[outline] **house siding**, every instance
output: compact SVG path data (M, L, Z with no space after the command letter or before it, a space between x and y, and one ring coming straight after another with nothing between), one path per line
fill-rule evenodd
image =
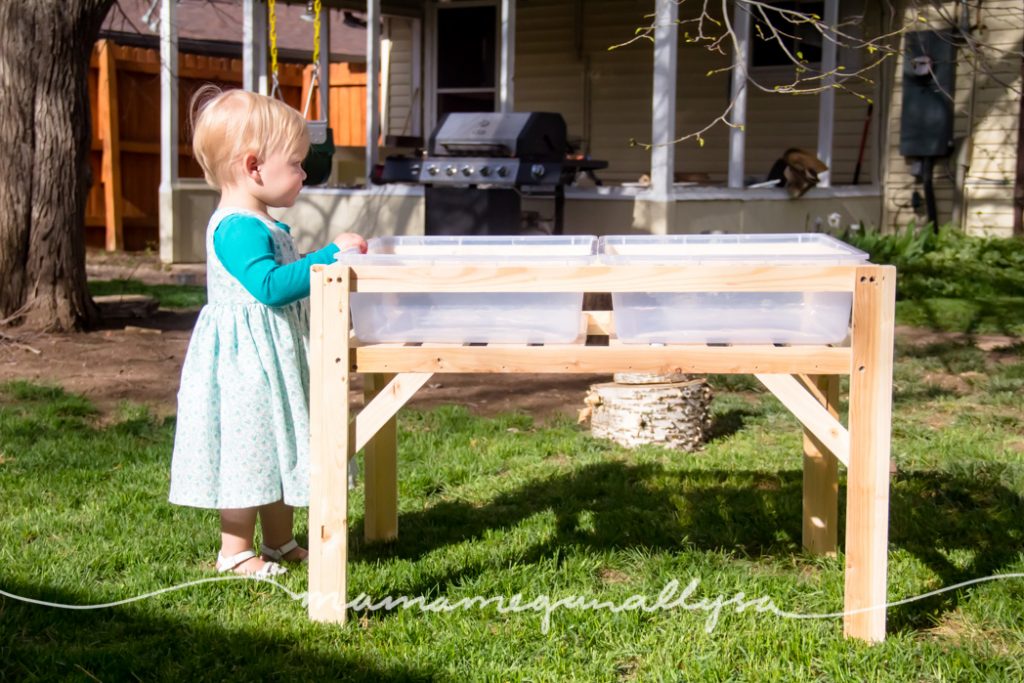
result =
M600 175L608 182L635 181L650 170L650 154L641 144L650 140L653 54L651 42L644 40L611 51L608 47L631 40L637 27L647 25L655 4L630 0L590 0L583 5L581 35L577 35L574 3L569 0L532 0L517 6L515 105L517 110L559 111L565 116L571 137L585 145L592 156L609 161L609 169ZM747 116L746 174L750 180L764 179L775 160L789 147L817 148L818 97L771 94L751 88ZM729 73L706 75L710 71L730 66L731 58L708 51L703 45L689 42L681 28L678 61L676 132L681 136L701 130L725 110L729 102ZM867 110L867 101L840 90L836 99L832 183L849 183L852 179ZM723 182L728 174L728 128L720 122L702 135L703 145L693 138L676 144L676 171ZM875 144L866 143L860 183L870 183L875 175L872 154ZM861 12L861 2L843 2L841 16ZM864 83L855 89L866 98L875 96L875 86ZM853 56L840 53L840 63L852 63ZM681 19L686 20L690 5L681 5ZM875 17L867 17L868 26L879 24ZM754 76L765 80L764 71Z
M652 0L586 0L577 16L574 0L532 0L517 4L514 104L517 111L557 111L566 118L571 143L596 158L609 161L609 168L599 175L608 183L635 181L650 171L650 152L642 146L651 136L653 51L651 42L643 39L615 50L608 48L632 40L636 27L647 26L655 5ZM748 99L745 173L750 181L763 180L775 160L789 147L817 148L818 100L817 95L796 96L762 92L752 87ZM729 66L732 58L711 52L703 45L689 42L682 28L679 37L676 131L680 137L703 129L728 107L729 73L706 73ZM877 98L878 86L872 82L849 87L862 97L840 90L836 96L832 183L851 183L867 112L867 98ZM728 128L719 122L703 134L703 146L694 137L675 145L676 171L724 183L728 173ZM401 134L413 96L411 84L411 33L409 25L391 22L392 54L388 106L388 133ZM869 184L878 178L874 156L881 133L877 106L865 146L860 183ZM841 5L841 19L862 14L865 0L845 0ZM873 31L882 22L877 8L856 23ZM839 62L853 70L857 57L840 49ZM762 72L754 75L769 87L776 81ZM686 3L680 7L682 20L691 9Z
M974 234L1012 235L1014 228L1014 190L1017 182L1017 154L1021 104L1021 51L1024 40L1024 2L1015 0L994 4L981 4L981 14L971 12L971 25L980 27L975 34L985 45L981 49L981 62L965 48L958 49L954 101L954 134L957 144L952 156L935 164L934 184L940 225L951 222ZM915 190L923 195L922 185L911 175L908 163L899 153L899 140L902 94L901 79L903 59L897 61L890 111L891 131L887 146L887 173L883 220L886 229L898 229L912 222L923 223L927 218L912 208L911 199ZM948 26L947 17L957 17L956 4L947 1L939 9L907 10L907 20L914 20L918 12L926 21L917 24L939 30ZM964 182L958 188L956 178L959 164L963 166Z
M420 95L413 90L413 20L405 17L387 17L385 21L386 33L391 42L391 49L386 98L386 135L412 135L416 128L412 119L414 98Z

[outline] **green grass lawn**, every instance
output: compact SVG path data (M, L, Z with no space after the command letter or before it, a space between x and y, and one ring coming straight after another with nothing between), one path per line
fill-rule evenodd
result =
M769 597L781 609L806 614L842 611L844 560L809 557L800 548L801 507L800 432L795 421L777 402L743 379L715 376L714 438L700 454L684 454L652 447L629 451L592 439L570 421L538 426L522 414L482 420L455 406L425 413L404 410L400 419L400 539L391 545L365 545L362 540L362 490L351 500L350 595L423 597L428 600L522 595L523 602L579 596L620 603L637 594L653 602L669 581L700 581L690 600ZM90 611L69 611L0 598L0 679L136 680L345 679L359 680L672 681L682 680L961 681L1024 679L1024 579L987 582L890 609L888 641L874 647L843 638L840 618L798 620L726 607L710 633L708 611L555 611L545 635L540 612L501 613L495 606L444 613L405 610L356 612L346 627L310 623L301 604L279 587L248 581L205 583L122 606ZM210 576L219 539L215 512L173 507L166 502L174 420L158 422L137 406L125 405L118 416L99 416L85 398L21 382L0 386L0 590L41 600L80 605L112 602ZM889 596L894 601L973 579L1024 569L1024 349L989 355L967 346L897 349L893 450L900 470L892 485ZM281 586L298 594L307 589L306 571L300 569L283 578ZM300 539L306 537L306 516L299 515Z
M927 328L936 331L949 331L973 334L998 334L1024 338L1024 297L995 297L966 300L962 299L936 298L896 301L896 324Z
M897 266L897 323L907 325L927 327L933 330L1024 336L1024 240L1017 238L982 237L969 236L948 225L936 232L911 225L894 233L882 233L872 230L842 235L846 240L869 253L872 262Z
M714 376L714 438L700 454L682 454L654 447L628 451L591 438L569 421L538 425L522 414L481 420L456 407L400 416L400 539L393 544L367 545L362 542L362 490L352 492L349 597L422 597L425 601L522 596L522 603L579 597L620 604L638 594L652 603L669 582L698 583L688 602L768 598L782 610L807 615L840 612L843 604L843 558L815 558L801 551L801 435L795 420L749 376ZM299 600L308 583L301 568L274 585L242 580L207 582L97 611L58 609L0 597L0 680L259 680L266 679L600 681L963 681L1024 679L1024 578L981 583L889 609L889 639L877 647L844 639L838 618L797 619L724 607L714 625L709 610L554 610L545 634L543 612L502 613L494 606L450 612L355 610L347 627L310 623ZM99 415L86 399L52 388L18 382L0 386L0 590L33 599L75 605L105 604L216 576L212 567L219 540L215 512L173 507L166 502L174 420L158 421L137 405L125 404L119 415ZM969 580L1024 571L1024 345L991 355L966 345L950 343L926 347L898 346L894 378L893 454L900 468L891 488L889 598L896 602ZM864 244L878 261L903 265L897 322L939 330L1024 335L1024 298L1016 285L1020 250L1013 242L965 241L952 233L911 239L909 234ZM146 293L167 309L202 306L206 288L119 281L90 282L93 294ZM300 541L308 533L304 510L298 517Z
M134 279L115 279L113 280L89 280L88 287L92 296L135 294L147 295L156 299L163 308L176 309L200 307L206 303L206 287L202 285L150 285Z

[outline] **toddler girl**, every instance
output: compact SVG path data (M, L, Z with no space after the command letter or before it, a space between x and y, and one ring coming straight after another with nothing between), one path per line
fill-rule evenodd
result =
M287 226L269 216L268 207L288 207L294 204L305 177L301 165L310 144L303 116L282 102L250 92L205 86L193 97L193 152L208 181L222 196L206 230L208 304L199 313L182 369L169 498L175 504L220 510L221 545L216 564L218 571L260 576L285 573L280 561L304 561L308 553L293 540L293 506L308 505L309 465L308 297L311 265L332 263L339 249L367 249L362 237L345 233L325 247L299 259ZM262 528L261 556L252 551L257 516Z

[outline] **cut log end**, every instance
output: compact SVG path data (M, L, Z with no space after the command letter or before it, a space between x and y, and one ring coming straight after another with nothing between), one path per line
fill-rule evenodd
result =
M581 413L581 422L590 417L592 435L599 438L607 438L625 447L634 447L647 444L659 445L689 452L698 450L706 440L711 425L710 408L712 393L705 379L689 379L675 374L671 376L657 375L644 376L657 383L640 384L638 374L622 377L631 383L615 382L593 385L584 401L586 407Z

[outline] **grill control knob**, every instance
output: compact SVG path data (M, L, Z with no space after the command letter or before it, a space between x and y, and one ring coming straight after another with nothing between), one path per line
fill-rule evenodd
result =
M531 166L531 175L534 179L538 179L542 178L545 174L545 167L541 164L535 164Z
M472 175L474 171L473 166L466 165L462 167L461 171L464 176L468 177Z
M432 176L436 176L439 172L439 167L436 165L430 165L427 169L428 174Z
M445 171L446 175L450 176L454 176L457 172L457 168L453 165L450 165L446 167Z
M491 171L490 167L486 166L482 166L479 170L480 175L484 177L488 177L491 175Z
M508 175L508 171L507 167L503 166L497 166L496 172L499 177L504 178Z

